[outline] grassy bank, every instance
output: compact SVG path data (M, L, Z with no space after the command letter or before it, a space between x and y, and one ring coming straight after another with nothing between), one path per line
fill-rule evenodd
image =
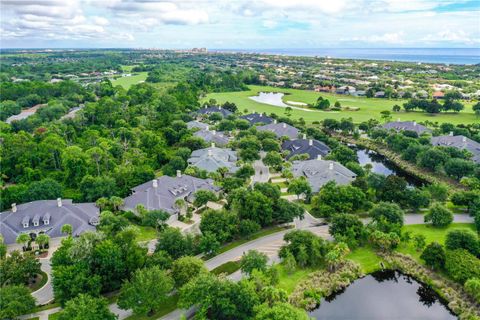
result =
M437 242L444 245L447 233L453 230L470 230L475 232L474 224L468 223L453 223L447 227L441 228L434 227L426 224L412 225L407 225L402 228L403 231L410 231L412 234L412 236L416 234L421 234L425 236L427 245L432 242ZM401 244L397 249L399 252L410 255L418 261L422 251L418 252L414 247L413 242L407 244Z
M291 101L312 104L321 96L328 99L332 106L337 100L344 107L358 107L359 111L348 111L330 112L315 110L308 111L293 109L291 113L292 118L297 119L301 117L307 122L318 121L328 118L339 119L352 117L355 123L366 121L372 118L381 120L381 116L380 112L385 110L392 111L392 107L396 104L401 106L406 100L398 99L394 100L369 98L340 95L303 90L270 87L266 86L249 86L250 91L235 92L213 93L208 94L203 100L215 99L218 103L223 103L227 101L235 103L241 112L246 109L250 112L258 112L275 113L279 115L284 115L284 108L274 106L257 102L249 98L256 95L260 92L281 92L286 94L283 98L284 102ZM414 120L419 122L427 120L440 123L447 122L458 124L474 123L478 121L472 109L472 104L468 103L463 111L459 113L444 113L433 115L421 112L392 112L393 119L401 118L403 120Z

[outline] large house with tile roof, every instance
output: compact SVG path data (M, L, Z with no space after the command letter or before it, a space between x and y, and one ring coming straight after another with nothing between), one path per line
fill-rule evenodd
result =
M294 161L292 167L292 172L295 177L305 177L309 183L312 189L312 192L318 192L323 185L330 181L334 181L340 185L345 185L353 182L356 177L356 174L339 163L334 161L317 159L312 160L302 161Z
M213 142L211 147L197 150L193 151L190 158L188 160L188 164L209 172L216 172L220 168L224 167L227 168L229 173L235 173L239 169L236 164L237 160L238 160L236 152L229 148L217 148Z
M476 163L480 163L480 143L477 142L469 138L462 135L454 136L452 132L450 135L438 136L432 137L431 140L432 145L436 146L449 147L453 147L462 150L466 150L472 154L471 160Z
M319 156L324 157L330 153L331 149L324 143L314 139L308 139L307 140L305 136L303 139L289 140L282 143L282 149L288 151L287 160L294 156L299 155L306 154L310 157L307 159L318 159Z
M195 194L198 190L209 190L217 193L221 189L215 186L212 179L203 179L183 174L178 170L176 177L162 176L153 180L140 185L132 189L132 194L125 199L124 204L124 209L127 210L135 211L137 205L141 204L148 210L162 210L167 212L172 215L173 220L177 219L180 209L174 204L178 199L182 199L188 202L193 202Z
M275 119L274 122L266 125L260 126L257 127L257 130L262 131L268 131L272 132L279 138L286 136L290 139L297 139L300 133L300 131L296 128L286 123L277 123Z
M99 210L94 203L73 203L71 199L60 199L54 200L40 200L18 205L12 203L12 209L4 212L0 213L0 233L3 237L6 244L14 244L18 235L24 233L29 234L33 240L39 233L44 233L53 238L62 237L66 235L61 232L62 225L68 224L72 226L73 230L73 235L76 236L86 231L94 231L99 222Z

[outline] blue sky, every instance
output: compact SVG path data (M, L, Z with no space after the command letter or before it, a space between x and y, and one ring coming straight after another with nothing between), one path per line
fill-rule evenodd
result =
M168 1L152 0L1 0L1 48L83 47L189 48L200 47L223 49L235 48L254 49L278 48L403 47L480 47L480 0L259 0L255 1L237 0L172 0Z

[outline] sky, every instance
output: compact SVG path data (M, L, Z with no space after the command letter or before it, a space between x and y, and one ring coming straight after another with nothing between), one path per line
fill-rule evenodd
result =
M154 0L0 0L0 48L111 48L115 47L177 49L199 47L214 49L322 48L392 48L405 47L480 48L480 0L255 0L172 0L168 1Z

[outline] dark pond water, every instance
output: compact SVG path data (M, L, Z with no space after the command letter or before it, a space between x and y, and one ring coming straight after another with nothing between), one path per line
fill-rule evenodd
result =
M309 313L314 319L343 320L418 320L448 320L457 318L446 306L444 302L440 300L438 296L433 290L411 278L396 271L379 271L358 280L353 283L343 291L335 294L322 301L318 308Z
M351 147L355 149L357 154L360 165L364 166L369 163L372 167L371 171L375 173L380 174L387 176L393 174L405 178L409 186L414 186L419 187L423 185L422 181L410 175L399 168L394 164L383 156L373 151L367 149L363 149L358 147Z

